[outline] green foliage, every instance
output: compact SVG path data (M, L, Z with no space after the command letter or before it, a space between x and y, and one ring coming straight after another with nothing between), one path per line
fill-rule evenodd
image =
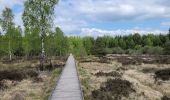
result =
M9 36L10 34L10 32L9 31L13 28L11 27L15 27L14 26L13 20L14 16L12 13L12 10L9 8L5 8L2 13L1 24L2 22L2 28Z
M3 30L5 33L6 39L4 40L8 41L8 50L6 49L8 52L10 61L12 58L12 48L11 47L12 41L14 34L13 35L14 25L13 21L14 15L13 17L12 10L9 8L5 8L2 13L2 16L1 21L2 25L1 26Z
M114 47L113 50L113 52L111 53L116 54L124 54L125 52L122 48L118 47Z
M113 53L113 49L111 48L105 48L105 53L108 54L112 54Z
M24 37L23 38L23 42L24 52L27 56L27 57L35 55L38 56L40 54L41 48L41 38L40 37L37 29L35 29L30 32L26 32Z
M98 56L105 55L106 54L105 49L105 45L103 41L103 38L99 37L98 37L95 42L92 53L95 55L100 55Z
M90 37L84 37L83 40L83 45L85 48L88 55L90 55L94 44L94 40L95 42L94 38Z
M141 38L140 34L136 33L132 36L134 42L136 45L140 45L141 43L142 38Z
M23 15L23 19L24 25L27 31L32 30L34 28L39 28L41 33L40 33L43 37L45 34L44 32L50 31L49 30L49 28L52 24L52 19L54 14L54 10L55 6L58 2L58 0L26 0L24 6L25 7Z
M170 56L170 41L167 41L164 48L164 54L169 54Z
M145 46L143 49L143 54L149 54L158 55L163 54L163 48L162 47L158 47L157 45L157 47Z
M152 46L153 44L150 38L144 38L143 41L143 45L146 46Z
M46 44L45 48L47 52L47 55L52 56L52 55L63 56L67 54L68 52L68 47L69 49L67 37L65 37L63 32L62 31L59 27L57 27L54 33L49 34L46 39L45 44Z
M60 30L61 29L57 27L56 29L55 36L54 34L56 45L57 51L57 55L61 55L60 56L65 54L67 52L68 48L68 43L67 39L64 35L64 33Z
M126 48L126 43L124 39L122 37L119 41L119 46L124 49Z
M77 56L81 56L82 57L87 55L87 53L85 47L83 45L83 40L79 37L68 37L69 45L69 52L72 53Z
M23 56L24 51L23 53L22 39L22 34L21 29L22 28L18 27L14 29L13 30L13 35L11 40L11 44L12 52L15 56Z
M131 49L135 47L135 43L132 38L131 40L127 41L127 45L126 48L131 48Z
M45 55L45 50L44 46L45 38L48 32L49 33L50 33L53 20L52 22L52 20L53 18L55 5L58 3L58 0L26 0L24 6L25 7L24 11L23 16L22 18L24 23L26 33L27 32L34 33L35 30L41 37L41 55L43 59Z

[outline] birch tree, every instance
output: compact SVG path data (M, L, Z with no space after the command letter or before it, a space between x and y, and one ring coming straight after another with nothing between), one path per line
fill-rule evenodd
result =
M52 21L54 13L55 6L58 2L58 0L26 0L24 6L25 4L25 7L23 15L23 20L25 28L26 31L29 32L33 29L38 28L37 31L38 29L39 34L41 37L41 55L40 66L40 70L43 70L43 66L45 54L44 43L45 38L50 29L52 25Z
M12 10L9 8L5 8L2 13L2 20L1 18L2 27L3 31L7 34L6 35L8 42L8 48L9 58L11 61L12 57L11 42L12 36L12 30L14 27L13 19L14 17L12 13Z

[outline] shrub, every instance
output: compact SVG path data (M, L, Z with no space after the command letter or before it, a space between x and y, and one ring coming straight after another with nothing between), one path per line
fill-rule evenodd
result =
M145 46L144 48L143 46L143 54L159 54L157 55L162 54L163 54L163 48L158 46L156 47L149 46Z
M116 71L108 72L108 73L100 71L95 74L97 77L104 76L109 77L107 76L117 77L121 77L122 75Z
M136 91L132 88L132 84L128 81L126 80L116 79L110 79L103 85L105 86L101 86L100 89L92 91L92 100L118 100L122 98L123 97L128 97L131 92L135 92Z
M118 47L114 47L116 48L113 48L113 52L111 53L116 54L124 54L125 52L122 48Z
M113 50L112 52L112 48L105 48L105 53L108 54L112 54Z
M31 70L27 69L29 70L17 70L5 71L1 71L0 74L0 81L4 79L13 80L20 81L24 79L25 78L32 77L30 78L34 77L37 77L38 76L38 72L34 71L35 70Z
M156 78L159 78L165 81L165 80L169 80L170 78L170 68L165 69L159 70L155 72Z

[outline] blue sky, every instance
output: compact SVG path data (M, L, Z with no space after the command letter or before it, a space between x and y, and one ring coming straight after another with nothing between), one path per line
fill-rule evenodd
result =
M158 34L160 33L165 34L169 28L170 26L170 4L169 0L140 0L142 1L136 0L60 0L58 5L56 7L55 12L54 27L55 27L59 26L65 33L68 36L76 35L77 36L92 36L96 37L97 36L110 35L114 36L115 35L125 35L133 33L138 32L141 34L145 34L152 33ZM14 20L17 25L19 25L23 26L21 18L24 7L24 0L10 0L10 2L7 0L0 0L0 13L4 8L5 7L11 7L15 16L15 20Z

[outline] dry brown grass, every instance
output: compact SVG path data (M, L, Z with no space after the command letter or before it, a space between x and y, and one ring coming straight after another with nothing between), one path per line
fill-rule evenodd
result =
M18 83L14 86L12 86L11 81L8 81L9 87L6 89L0 92L0 100L11 100L16 94L16 93L23 96L25 99L26 100L48 100L48 98L52 91L55 84L55 82L57 79L61 71L61 68L57 69L55 69L52 73L46 72L41 73L39 76L42 80L38 82L36 81L35 83L34 79L25 79L20 82L16 82Z
M13 80L3 79L0 83L4 85L4 88L1 88L0 91L0 100L48 100L48 98L51 94L53 90L55 84L62 70L62 68L65 63L64 58L63 60L57 59L53 59L52 62L54 66L54 69L51 71L46 70L46 71L41 72L37 73L40 74L36 77L25 77L19 81L17 80ZM18 70L21 71L27 69L37 70L36 69L36 68L39 64L39 61L37 60L28 60L30 61L16 62L5 64L1 62L0 63L0 71L6 71L10 72Z
M142 63L141 65L122 65L122 64L117 62L115 59L110 58L108 59L112 59L111 63L101 63L97 61L90 62L89 60L86 62L79 62L78 68L79 68L81 83L82 81L82 86L84 91L85 99L86 100L90 100L90 98L89 96L91 95L92 91L97 90L110 78L114 78L113 77L107 76L103 76L97 77L95 74L99 72L106 73L108 73L114 71L118 71L123 74L122 78L123 80L127 80L132 83L134 88L136 92L130 94L129 97L124 97L120 99L123 100L160 100L163 96L167 96L170 97L170 79L169 81L165 81L159 80L155 83L155 71L162 69L170 68L170 65L168 64L146 64ZM82 60L86 61L85 59Z
M5 64L1 62L0 63L0 71L7 70L12 70L26 68L34 68L38 66L39 62L40 61L22 61L24 62L17 63Z

